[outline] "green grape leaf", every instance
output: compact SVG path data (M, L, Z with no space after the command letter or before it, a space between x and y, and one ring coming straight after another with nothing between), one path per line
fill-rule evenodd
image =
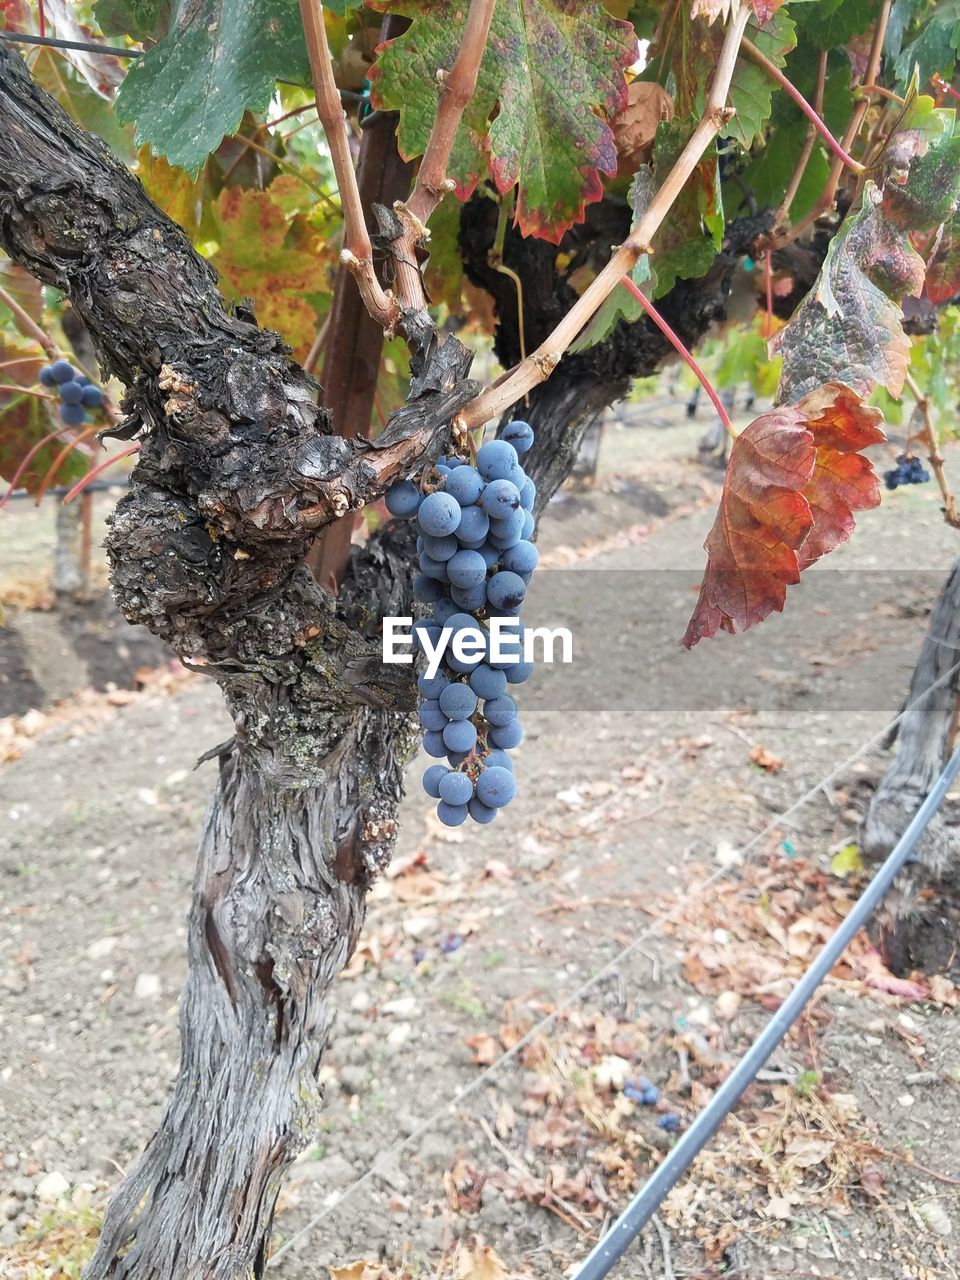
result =
M130 68L117 97L116 110L119 120L134 123L136 145L149 144L153 150L195 177L208 154L216 148L224 136L235 133L246 110L265 112L276 89L277 78L306 81L309 74L297 0L179 0L169 34Z
M766 332L768 321L766 313L756 315L749 324L736 330L723 345L713 381L716 388L735 388L747 384L756 395L764 399L772 399L778 386L782 362L777 358L770 359Z
M811 42L819 49L830 49L847 43L851 38L864 32L880 11L878 0L820 0L816 3L799 5L792 9L797 22Z
M771 116L773 95L778 88L762 68L745 56L741 56L736 65L727 99L736 112L723 129L723 136L732 138L743 148L749 150ZM780 70L786 65L786 56L796 45L796 26L783 11L779 10L763 25L751 20L746 29L746 35ZM724 37L724 28L718 23L708 28L707 41L700 54L696 71L697 86L696 107L701 114L705 108L706 96Z
M953 76L960 47L960 0L941 0L923 23L916 37L900 51L893 69L899 84L906 86L910 83L916 68L919 68L920 83L926 85L933 74L939 74L949 81Z
M774 209L778 208L799 162L806 140L806 126L799 121L774 127L762 149L754 151L741 176L744 186L755 195L758 206ZM796 222L812 209L822 194L830 173L830 163L823 149L817 145L811 154L788 214L790 222Z
M459 246L460 218L461 208L455 201L442 201L430 221L428 246L429 256L424 269L424 279L430 302L445 303L453 315L462 311L462 291L464 280L463 262Z
M678 278L698 278L709 269L722 243L724 218L720 194L717 156L707 153L679 194L668 217L653 238L653 262L658 277L654 297L661 297L672 289ZM653 149L653 168L656 187L661 184L687 142L698 121L693 118L677 118L659 125Z
M644 313L642 306L622 284L618 283L570 347L573 352L584 350L606 339L619 322L633 323L639 320ZM632 227L636 226L639 219L647 209L656 189L652 171L648 165L638 170L631 184L629 198L633 212ZM649 295L656 284L656 277L653 272L648 254L642 254L630 275L637 288L645 288Z
M349 11L361 8L365 0L326 0L325 8L338 17L344 18Z
M626 103L625 69L637 58L637 42L631 24L613 19L596 0L497 0L475 93L464 115L447 168L463 201L489 173L501 194L518 185L516 216L521 232L557 242L573 223L582 220L585 205L602 197L600 174L615 175L618 155L609 121ZM370 73L372 102L380 109L400 111L399 146L406 159L423 154L436 113L439 96L438 73L452 68L465 24L467 6L459 0L374 0L374 8L410 17L411 28L382 48Z
M289 241L296 238L298 224L289 222L270 192L232 187L223 190L212 210L220 246L212 261L220 276L220 285L226 295L235 299L253 298L260 323L279 332L301 359L307 354L315 334L319 313L329 305L324 267L318 256Z
M169 19L170 7L169 0L97 0L94 6L94 16L103 34L107 36L118 36L125 35L140 40L154 37L159 26L165 26Z

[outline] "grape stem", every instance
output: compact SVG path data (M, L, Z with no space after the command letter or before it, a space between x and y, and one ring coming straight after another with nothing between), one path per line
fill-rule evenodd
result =
M56 474L69 455L75 450L85 444L97 431L97 427L93 425L87 427L66 443L53 460L37 491L34 505L39 506L47 491L54 481Z
M797 224L780 234L772 237L767 247L773 250L782 248L796 240L833 206L845 165L838 157L834 164L823 192L814 206ZM884 0L874 32L864 83L871 85L875 83L879 72L884 42L893 0ZM869 98L864 96L857 101L840 145L845 152L849 151L858 134L869 107Z
M931 76L931 81L938 90L949 95L955 99L960 100L960 93L938 75Z
M706 151L734 112L725 105L743 34L753 11L745 3L739 9L727 29L703 116L673 167L628 238L612 255L608 262L544 342L496 383L470 402L458 415L457 423L470 430L498 416L551 374L570 345L623 277L631 272L642 254L650 251L649 241L661 224Z
M960 515L957 510L956 502L948 483L944 470L944 460L939 448L938 436L932 420L929 400L924 394L912 374L908 372L905 381L906 386L915 400L923 423L923 429L919 434L926 442L929 462L936 478L944 503L944 518L951 527L960 528Z
M10 485L0 502L0 511L5 507L16 490L18 483L33 459L45 446L64 435L67 428L63 426L58 426L34 444L24 456L13 475Z
M416 253L417 242L425 235L426 225L442 199L455 185L447 176L447 167L455 138L464 112L474 96L480 67L485 51L496 0L471 0L466 22L455 61L449 73L438 73L441 78L440 98L437 111L411 195L407 201L398 203L394 209L403 227L403 233L393 248L400 301L404 308L426 309L427 301Z
M724 427L731 438L736 439L737 433L716 390L692 354L658 310L628 275L624 276L620 282L632 295L652 321L661 331L696 377L713 404Z
M783 89L806 117L812 126L841 163L860 176L866 172L864 166L850 156L840 142L835 139L819 113L775 64L764 55L762 51L745 36L742 41L742 48L764 71L773 80Z
M47 392L14 384L0 384L0 393L13 393L30 396L48 401L58 399L56 397Z
M796 197L816 142L817 131L812 122L808 129L806 139L795 169L782 201L775 215L774 227L778 228L788 222L790 209ZM813 106L818 116L822 116L828 51L824 50L820 53Z

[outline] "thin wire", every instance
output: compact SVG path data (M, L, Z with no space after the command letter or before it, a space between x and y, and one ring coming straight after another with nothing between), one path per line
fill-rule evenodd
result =
M691 902L697 901L715 884L741 865L750 851L824 788L833 779L889 734L916 705L960 671L960 660L897 715L890 723L871 737L784 811L773 819L740 850L736 860L718 868L671 911L651 922L640 933L556 1006L553 1011L531 1027L520 1039L457 1094L430 1113L414 1131L399 1141L372 1165L331 1204L312 1217L275 1251L267 1265L272 1268L290 1248L323 1221L341 1208L355 1192L387 1168L398 1154L430 1131L440 1119L457 1113L467 1100L491 1080L503 1066L517 1057L533 1038L555 1021L558 1015L576 1002L651 937L667 924L675 922Z
M89 42L82 42L15 32L1 31L0 40L83 52L98 55L107 55L116 57L137 58L144 56L144 51L105 45Z

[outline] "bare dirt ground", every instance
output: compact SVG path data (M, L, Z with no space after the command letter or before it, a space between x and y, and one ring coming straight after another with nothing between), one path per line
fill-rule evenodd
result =
M720 1082L856 894L866 872L854 851L860 812L886 756L875 739L898 713L930 608L957 550L930 487L897 492L859 520L857 537L793 591L786 612L745 637L719 637L686 655L676 647L694 600L720 476L690 461L704 426L659 403L606 432L596 488L559 496L542 523L543 569L530 600L531 621L572 627L575 664L545 668L522 692L526 739L516 758L520 797L492 828L441 829L419 787L422 758L412 768L393 870L374 890L362 945L336 988L337 1022L323 1068L327 1103L320 1134L292 1171L277 1218L277 1280L550 1277L566 1274ZM197 680L162 672L141 692L85 693L51 710L50 686L23 643L19 680L33 682L28 711L0 734L0 914L0 1276L73 1276L91 1249L105 1195L155 1126L177 1066L177 1017L194 846L215 766L192 764L228 731L215 689ZM928 971L893 979L864 935L737 1110L615 1273L623 1277L806 1276L930 1280L960 1271L960 1046L956 1033L955 902L945 889L932 896ZM42 564L40 523L15 534L25 573ZM643 1076L661 1091L654 1103L636 1100ZM43 625L11 616L17 638ZM948 470L960 476L960 450L948 449Z

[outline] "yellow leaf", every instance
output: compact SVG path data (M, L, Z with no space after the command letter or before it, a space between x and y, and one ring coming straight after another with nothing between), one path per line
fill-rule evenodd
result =
M296 241L304 226L296 218L288 219L283 203L290 194L286 188L281 188L279 201L267 190L225 188L211 210L217 226L218 249L212 261L219 274L221 288L229 297L254 299L259 324L277 330L302 359L310 348L317 326L318 312L307 298L328 293L324 264L316 254L304 250Z
M194 240L200 227L200 219L203 202L202 182L193 180L185 171L171 164L163 157L152 154L149 147L144 146L138 156L138 174L149 196L170 218L184 229Z
M330 1280L379 1280L384 1271L378 1263L364 1260L360 1260L343 1267L335 1267L330 1269Z
M461 1251L457 1258L457 1280L509 1280L509 1272L499 1255L491 1247L481 1246L474 1249Z
M831 872L837 877L844 878L860 872L864 869L857 844L851 843L846 845L835 854L831 860Z

